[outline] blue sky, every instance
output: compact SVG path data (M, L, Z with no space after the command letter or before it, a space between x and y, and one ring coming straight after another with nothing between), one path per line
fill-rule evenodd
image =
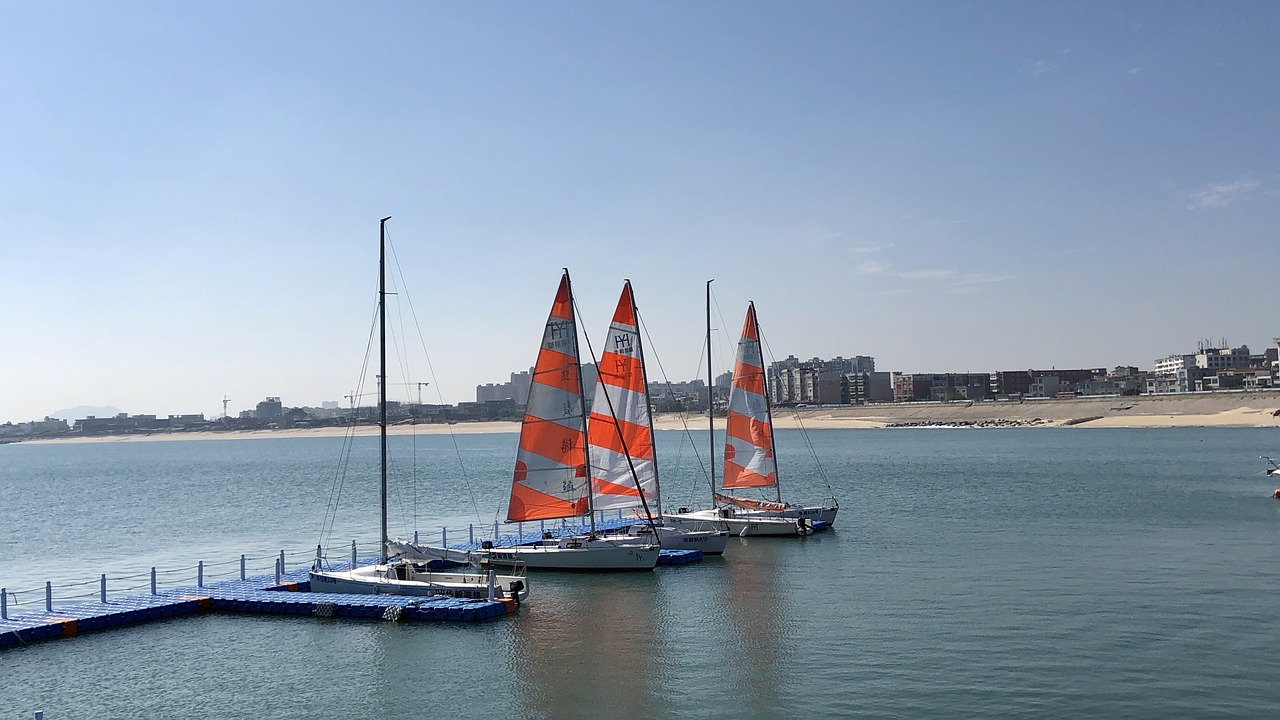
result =
M377 219L385 214L434 373L416 360L403 378L433 381L432 400L471 400L476 386L531 365L562 266L570 268L586 331L599 343L624 278L632 279L654 353L672 381L701 375L704 280L713 277L726 335L736 334L747 300L755 300L768 345L776 356L873 355L879 369L918 372L1139 365L1220 337L1261 351L1280 331L1274 320L1280 155L1277 149L1280 5L1267 3L737 2L26 3L0 8L0 260L2 420L22 421L75 405L113 405L131 413L220 413L224 394L236 412L271 394L294 406L341 399L358 381L373 304Z

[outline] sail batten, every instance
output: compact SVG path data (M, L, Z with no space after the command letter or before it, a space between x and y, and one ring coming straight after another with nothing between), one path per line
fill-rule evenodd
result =
M585 434L585 416L580 386L576 324L573 315L568 272L563 276L545 328L542 343L535 366L520 437L508 511L508 522L573 517L589 514L590 510Z
M647 393L647 383L632 291L628 281L624 287L612 320L603 353L598 364L597 382L588 429L589 452L592 476L593 507L597 510L633 509L647 506L651 513L660 514L657 469L654 454L651 416Z
M722 482L724 488L768 487L777 485L776 460L774 456L773 436L766 392L762 353L759 341L758 326L753 303L748 309L737 351L731 385L726 428L724 475Z

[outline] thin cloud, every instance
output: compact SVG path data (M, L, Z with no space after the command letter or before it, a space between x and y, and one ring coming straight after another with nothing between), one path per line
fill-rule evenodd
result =
M923 281L930 282L947 291L959 293L969 293L979 291L988 285L1004 282L1013 279L1013 275L997 275L986 273L965 273L952 269L932 269L930 270L919 270L897 273L897 277L908 280Z
M1244 179L1232 183L1214 184L1192 193L1188 209L1218 209L1223 208L1245 199L1258 187L1259 182L1249 179Z
M844 232L819 224L809 224L800 231L801 236L808 241L827 242L841 238Z
M884 274L887 270L889 266L882 262L875 260L867 260L853 265L853 273L857 275L873 275Z
M868 254L881 252L894 247L895 243L885 243L887 244L868 245L851 248L850 252L854 254Z
M958 273L954 270L944 269L942 270L920 270L903 272L898 274L899 277L912 280L938 280L947 279L953 277Z
M1140 74L1142 70L1141 67L1130 67L1127 72L1130 75L1136 75Z
M987 285L1005 282L1013 279L1014 275L998 275L983 273L967 273L958 276L951 287L958 289L976 289Z
M1027 75L1036 76L1044 74L1053 69L1053 64L1045 60L1041 59L1030 62L1024 71Z

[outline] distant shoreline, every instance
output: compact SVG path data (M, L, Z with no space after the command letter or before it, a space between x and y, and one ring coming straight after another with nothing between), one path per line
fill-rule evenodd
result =
M833 429L903 427L1094 427L1119 428L1200 427L1280 427L1280 390L1223 393L1008 401L908 403L810 408L775 408L775 426L781 429ZM354 428L338 427L267 430L175 432L54 438L23 440L21 444L40 443L132 442L307 437L341 437L350 432L358 436L377 436L377 426L363 425ZM403 435L516 433L520 426L515 420L391 426L388 434ZM704 415L666 413L655 416L655 428L664 430L705 429L706 421Z

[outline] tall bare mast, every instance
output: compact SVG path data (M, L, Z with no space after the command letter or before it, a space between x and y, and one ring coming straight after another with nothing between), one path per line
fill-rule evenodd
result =
M707 363L709 441L710 452L709 456L710 476L710 489L712 497L712 508L716 507L716 483L715 476L716 456L714 432L714 398L715 392L712 365L711 303L711 284L715 279L711 279L706 282L706 329Z
M379 564L383 565L387 563L387 544L388 538L387 515L387 416L386 389L387 383L386 364L385 269L385 223L391 216L380 219L379 260L379 294L378 299L379 317L380 353L379 398L380 461L381 480L380 484L381 506L381 540L379 544Z

